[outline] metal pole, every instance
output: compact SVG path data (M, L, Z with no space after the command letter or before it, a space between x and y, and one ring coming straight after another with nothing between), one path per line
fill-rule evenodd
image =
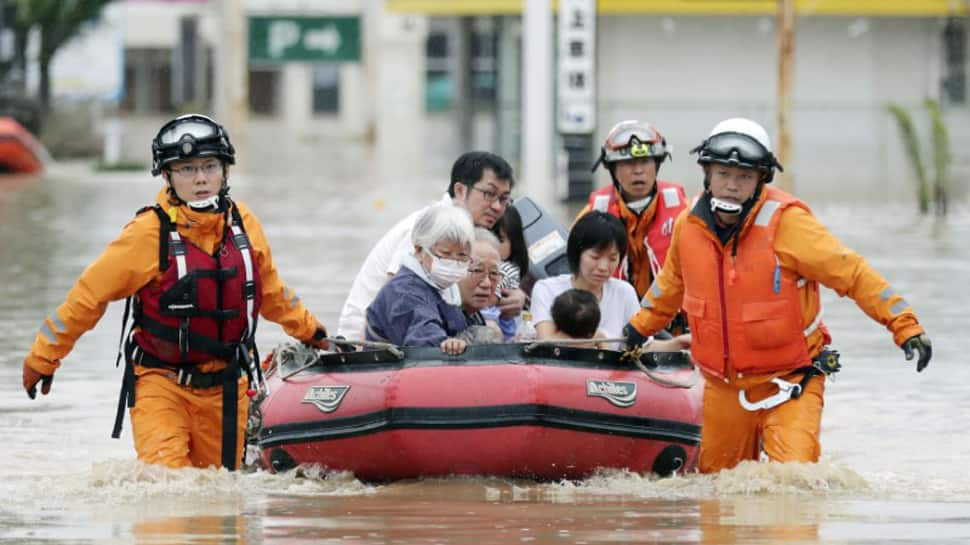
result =
M795 16L795 0L779 0L777 17L778 35L778 77L776 113L777 125L777 146L776 153L780 162L789 169L787 173L780 173L775 182L778 187L789 192L794 192L794 178L792 174L793 161L789 117L792 106L792 83L794 67L794 38Z
M248 99L248 22L242 0L220 0L221 26L220 62L218 63L219 75L215 84L218 91L216 98L216 108L218 120L226 127L236 151L236 169L243 169L247 158L247 134L249 107Z
M544 205L553 205L555 192L554 188L552 150L552 111L554 101L552 75L552 17L550 0L525 0L523 22L523 58L522 77L523 81L521 178L524 186L524 192Z

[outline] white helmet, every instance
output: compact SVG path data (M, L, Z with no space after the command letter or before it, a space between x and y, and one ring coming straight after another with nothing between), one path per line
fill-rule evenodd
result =
M765 174L765 183L771 183L775 169L784 171L781 165L774 156L768 134L760 124L746 118L731 118L717 124L703 143L690 152L698 154L698 164L718 163L757 169Z

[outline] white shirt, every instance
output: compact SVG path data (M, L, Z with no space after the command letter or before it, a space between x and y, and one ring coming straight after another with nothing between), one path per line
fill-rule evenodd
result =
M411 239L412 231L417 219L432 205L428 205L404 218L392 227L376 244L370 251L353 282L351 289L341 311L338 323L337 335L353 340L363 339L366 319L366 310L388 279L399 271L404 256L414 251ZM453 199L446 192L438 203L453 204ZM450 297L445 297L446 301L453 302L456 294L452 293ZM458 292L455 285L451 291Z
M603 287L602 297L599 304L601 316L598 328L609 338L623 337L622 329L640 309L640 304L635 291L630 283L611 277ZM573 287L571 274L565 274L538 281L533 288L531 299L531 309L533 317L533 323L537 325L544 321L552 321L551 308L556 297L562 293Z

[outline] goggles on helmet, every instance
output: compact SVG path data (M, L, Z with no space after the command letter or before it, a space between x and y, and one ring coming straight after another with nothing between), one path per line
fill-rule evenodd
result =
M749 136L737 133L720 133L710 137L690 153L698 153L698 162L702 164L713 162L770 172L775 168L782 172L784 170L773 154L758 142Z
M152 175L159 175L163 167L174 161L200 157L216 156L230 164L234 164L234 149L224 128L208 117L197 114L190 114L174 119L161 128L152 143L153 159Z
M601 163L609 163L647 157L653 157L661 160L669 155L664 137L652 127L636 122L625 122L616 126L608 136L601 150L601 156L593 167L593 171Z

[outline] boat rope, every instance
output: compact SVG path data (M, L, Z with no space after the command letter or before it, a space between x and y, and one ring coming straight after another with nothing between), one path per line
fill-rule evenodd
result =
M356 345L368 349L385 350L389 352L399 359L404 359L404 352L398 346L391 343L362 340L352 340L341 337L324 337L323 339L339 347L342 345Z
M295 366L293 370L281 376L281 380L285 380L303 371L320 363L320 350L302 343L294 342L282 343L274 352L272 364L282 369L282 365ZM395 345L390 343L370 341L350 340L342 338L325 337L320 340L326 340L334 346L345 345L357 345L367 348L387 351L399 360L405 357L404 351ZM326 354L340 353L323 351Z
M661 374L651 370L644 365L639 359L635 359L635 363L639 369L645 373L652 381L663 386L687 389L693 388L700 379L700 373L696 365L691 366L692 372L690 377L686 381L674 380Z

